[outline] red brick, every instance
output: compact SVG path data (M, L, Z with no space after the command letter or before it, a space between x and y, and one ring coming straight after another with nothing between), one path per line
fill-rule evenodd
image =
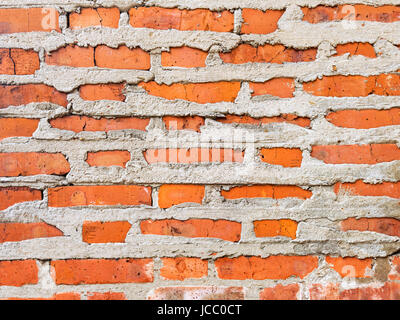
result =
M124 243L127 235L131 227L130 223L126 221L100 222L84 221L82 228L82 241L89 243Z
M125 96L123 93L125 86L124 84L99 84L95 85L90 84L84 85L80 87L80 95L82 99L92 101L106 100L125 101Z
M400 280L400 257L398 256L396 256L392 258L391 263L391 269L388 275L388 278L391 280Z
M131 49L125 46L121 46L115 49L108 47L104 45L101 45L95 48L95 56L96 66L101 68L122 69L130 69L145 70L149 70L151 66L150 61L150 54L139 48L135 48Z
M385 182L378 184L369 184L359 180L354 183L336 183L334 189L335 193L339 193L339 190L342 189L350 193L350 195L367 196L385 196L395 198L400 198L400 182L394 183L389 182Z
M269 148L271 149L262 148L260 151L262 161L271 164L276 165L280 165L284 167L301 167L302 159L302 150L295 148L291 149L285 148Z
M293 79L289 78L276 78L263 83L252 83L254 82L249 83L250 88L253 92L252 91L252 96L266 95L270 95L275 96L282 98L292 98L295 90L295 84Z
M32 152L30 153L0 153L0 176L7 177L27 176L44 174L51 175L66 175L70 170L70 166L64 155L57 153L36 153Z
M98 152L89 152L87 155L87 159L86 161L90 166L101 167L119 166L125 168L126 168L126 163L131 160L131 156L130 152L126 151L100 151Z
M66 292L68 293L57 293L50 297L42 297L28 298L24 298L14 297L6 299L8 300L19 300L38 301L44 301L61 300L65 301L66 300L81 300L81 296L80 293L70 292Z
M97 292L87 293L87 299L90 300L126 300L126 297L124 293L118 292L107 292L101 293Z
M387 96L395 96L400 95L400 76L395 74L382 74L378 76L371 76L367 77L361 76L342 76L342 75L323 77L322 79L318 79L312 82L304 83L302 88L307 92L316 96L341 97L364 97L373 94Z
M250 9L242 9L243 26L242 24L241 33L244 34L266 34L274 32L278 29L278 22L282 15L283 15L284 11L278 10L268 10L264 12L260 10Z
M387 235L400 237L400 220L392 218L362 218L358 219L352 218L345 219L341 223L341 227L343 231L355 230L360 231L369 231L387 234Z
M149 28L165 30L168 29L175 29L184 31L191 30L222 32L229 32L233 31L234 23L234 15L228 11L215 12L204 9L188 10L171 9L152 7L131 8L129 12L130 18L130 24L136 28Z
M146 187L131 185L132 186L116 185L109 186L69 186L65 187L51 188L48 190L49 204L50 207L61 207L88 206L92 205L99 206L113 206L117 205L124 206L151 205L151 187Z
M310 118L301 117L291 114L282 114L281 116L275 117L251 118L253 117L246 116L226 115L224 119L217 119L218 122L225 123L250 124L248 125L259 125L273 123L280 123L284 122L293 124L298 125L304 127L309 127L311 123Z
M0 210L3 210L15 204L24 202L33 201L38 201L42 200L42 192L39 190L31 189L27 187L0 187Z
M63 232L57 228L48 224L43 222L37 223L0 223L0 243L9 242L16 242L30 239L41 238L46 238L63 236Z
M205 194L205 187L198 185L177 185L170 184L166 185L162 185L159 189L158 199L158 203L160 208L169 208L176 205L184 203L197 203L202 204L203 199Z
M145 89L148 94L170 100L175 100L179 99L194 102L201 104L224 102L234 102L240 90L240 82L231 82L187 83L189 84L176 83L169 86L164 84L160 85L153 81L145 83L139 83L139 86Z
M299 50L286 47L282 45L273 45L267 44L263 46L254 47L254 46L247 44L241 44L230 52L220 54L221 59L226 63L236 64L253 63L271 63L282 64L286 62L307 62L316 60L317 49L313 48L314 49Z
M200 128L205 124L205 121L203 117L195 116L181 117L167 116L162 118L167 130L190 130L198 132L201 132Z
M371 44L367 43L348 43L346 44L340 44L336 46L336 50L338 52L333 56L340 56L349 53L350 56L359 55L361 55L370 58L376 58L376 55L374 47Z
M156 163L181 163L185 164L204 163L213 163L234 162L238 162L242 163L244 159L244 152L240 150L227 149L213 148L215 149L199 148L189 148L187 149L149 149L144 152L144 156L147 162L151 164Z
M80 13L71 13L69 17L69 24L70 28L74 30L93 26L97 26L113 28L118 28L120 16L120 12L118 8L82 8Z
M20 287L24 285L33 284L38 284L38 269L35 260L15 260L13 261L0 261L0 286L13 286Z
M57 10L53 8L31 8L27 9L17 8L15 9L0 9L0 34L5 34L25 32L44 31L50 31L54 30L60 32L60 30L58 22L59 18L59 14Z
M25 75L34 74L40 67L39 54L32 50L16 49L0 49L0 74L17 75Z
M400 160L400 149L394 144L373 144L371 145L335 145L313 146L312 149L311 156L330 164L375 164L383 162L392 162L390 161Z
M372 259L360 259L349 257L341 258L343 257L326 257L326 261L333 269L339 273L342 278L346 277L355 278L369 278L372 276L368 273L372 270Z
M240 240L241 236L241 224L237 222L225 220L194 219L192 219L183 221L170 219L166 219L164 220L145 220L140 223L141 232L144 234L163 235L168 236L177 236L193 238L216 238L228 241L236 242Z
M313 23L318 23L332 21L348 20L365 21L392 22L400 20L400 9L396 6L382 6L376 7L365 5L342 5L334 7L318 6L314 8L302 8L304 15L303 20ZM354 14L350 9L354 8Z
M231 199L254 198L268 198L279 199L291 197L296 197L302 199L306 199L312 197L312 192L308 191L296 186L276 185L255 185L253 186L247 186L233 187L228 191L222 190L221 195L226 199L233 200Z
M368 109L362 110L343 110L335 112L329 113L326 117L327 120L336 126L349 128L364 129L376 128L378 127L396 125L400 125L400 108L391 108L393 109L383 110Z
M260 300L298 300L297 296L300 289L298 284L291 284L284 286L280 284L276 286L263 289L260 293Z
M243 288L239 287L218 287L205 286L201 287L163 287L157 288L151 291L148 295L147 299L150 300L244 300L244 292Z
M23 85L0 85L0 109L6 108L10 106L18 106L33 103L47 102L57 104L61 106L66 107L68 103L66 94L59 92L52 87L42 84L27 84Z
M84 259L80 260L60 260L51 262L52 272L53 277L57 285L99 284L128 283L144 283L153 281L153 263L152 259Z
M203 260L199 258L161 258L163 265L160 270L160 274L164 279L171 280L179 280L181 281L187 279L202 278L208 276L208 264L207 260Z
M237 258L221 258L216 260L215 263L219 278L224 279L242 280L251 279L257 280L274 279L286 279L293 276L298 277L302 279L318 267L318 258L313 256L271 256L267 258L255 257L246 257L242 256Z
M65 66L74 67L95 67L94 51L94 47L81 47L73 45L68 45L50 53L51 54L46 54L45 60L46 64L51 65Z
M280 236L289 237L295 240L296 236L297 228L298 223L295 221L287 219L283 219L279 220L266 220L254 221L254 230L256 237L273 237Z
M107 132L115 130L129 130L127 129L146 131L146 127L147 127L151 119L144 119L132 117L118 118L104 118L98 119L92 118L85 116L67 116L62 118L50 119L50 125L54 128L65 130L73 131L77 133L84 131L102 131Z
M208 53L198 49L187 47L180 47L178 48L170 48L170 52L162 52L161 57L161 62L162 66L167 67L174 67L191 68L206 67L206 61Z
M0 140L11 137L31 137L37 129L39 123L38 119L11 118L0 118Z

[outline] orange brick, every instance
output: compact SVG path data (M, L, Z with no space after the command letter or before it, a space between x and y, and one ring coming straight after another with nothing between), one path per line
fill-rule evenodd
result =
M233 187L228 191L222 190L221 194L224 198L229 200L247 198L267 198L280 199L284 198L293 197L304 199L310 198L312 196L312 192L308 191L296 186L276 185L256 185L252 186L247 186Z
M388 275L389 280L400 280L400 257L398 256L396 256L392 258L391 263L391 270Z
M289 237L295 240L296 236L297 228L298 223L296 221L285 219L279 220L268 220L254 221L254 230L256 237L273 237L280 236Z
M348 257L343 258L341 257L326 257L326 262L336 271L343 277L361 278L372 277L368 273L368 271L372 270L372 259L360 259Z
M153 263L152 259L84 259L80 260L59 260L50 262L53 271L52 275L57 285L99 284L128 283L145 283L153 281Z
M34 74L40 67L39 54L32 50L16 49L0 49L0 74L19 75L25 75Z
M162 287L154 289L149 294L147 298L149 300L244 300L244 292L243 288L239 287L220 287L204 286L202 287Z
M67 117L58 118L50 120L50 125L54 128L65 130L73 131L77 133L84 131L102 131L107 132L115 130L126 130L131 129L145 131L151 119L144 119L132 117L118 118L111 119L107 118L96 119L85 116L65 116Z
M70 166L64 155L57 153L53 154L49 153L35 153L0 153L0 176L7 177L27 176L44 174L51 175L66 175L70 170Z
M373 94L387 96L395 96L400 95L400 76L393 74L382 74L378 76L362 77L364 76L335 76L323 77L322 79L318 79L312 82L304 83L303 86L304 90L309 93L316 96L343 97L364 97Z
M131 8L129 12L130 18L130 24L136 28L149 28L166 30L167 29L175 29L184 31L191 30L222 32L229 32L233 31L234 23L234 15L228 11L215 12L204 9L188 10L171 9L152 7Z
M160 208L169 208L176 205L184 203L197 203L202 204L203 199L205 194L205 187L198 185L177 185L170 184L166 185L162 185L159 190L158 199L158 203Z
M200 129L205 123L205 121L203 117L195 116L182 117L166 116L167 117L163 117L163 121L165 124L167 130L190 130L198 132L202 131Z
M139 83L139 86L145 89L148 94L170 100L175 100L180 99L198 103L200 104L224 102L234 102L240 90L240 82L232 82L188 83L189 84L176 83L169 86L164 84L160 85L153 81L145 83Z
M125 96L123 93L124 87L125 89L125 84L99 84L95 85L89 84L81 86L79 91L82 99L92 101L106 100L125 101Z
M301 167L302 159L302 151L299 149L277 148L272 148L268 149L264 148L260 150L260 152L262 161L271 164L276 165L280 165L284 167Z
M15 260L13 261L0 261L0 286L11 286L20 287L24 285L33 284L38 284L38 269L35 260Z
M244 34L266 34L274 32L278 29L278 22L282 15L283 15L284 11L276 10L268 10L264 12L260 10L250 9L247 8L242 10L243 26L242 24L241 33Z
M221 59L226 63L236 64L253 63L271 63L282 64L286 62L307 62L316 60L317 49L298 50L286 47L282 45L273 45L267 44L263 46L254 47L248 44L241 44L230 52L220 54Z
M293 79L287 78L276 78L263 83L252 83L254 82L249 83L250 88L253 92L252 91L252 96L266 95L270 95L275 96L282 98L292 98L295 90L295 84Z
M240 150L227 149L213 148L215 149L199 148L190 148L188 149L149 149L144 152L144 156L147 162L151 164L156 163L181 163L185 164L204 163L213 163L234 162L238 162L242 163L244 159L244 152Z
M61 207L88 206L92 205L99 206L113 206L117 205L124 206L151 205L151 187L146 187L131 185L132 186L114 185L109 186L69 186L65 187L51 188L48 190L49 204L50 207Z
M90 166L101 167L119 166L125 168L126 168L126 163L131 160L131 156L130 152L126 151L100 151L98 152L89 152L87 155L87 159L86 161Z
M127 235L131 227L130 223L126 221L104 222L98 222L84 221L82 228L82 241L89 243L124 243Z
M65 301L66 300L81 300L81 295L78 293L72 292L68 292L66 293L57 293L50 297L45 297L25 298L21 298L17 297L7 298L7 300L19 300L38 301L44 301L61 300Z
M11 118L0 118L0 140L11 137L31 137L37 129L39 123L38 119Z
M337 53L333 56L340 56L349 53L350 56L358 55L362 55L369 58L376 58L376 55L374 47L371 44L367 43L348 43L346 44L340 44L336 46L336 49Z
M178 48L170 48L170 52L162 52L161 58L161 62L162 66L167 67L176 67L191 68L206 67L206 61L208 53L198 49L187 47L180 47Z
M326 117L327 120L336 126L349 128L364 129L376 128L378 127L396 125L400 125L400 108L391 108L393 109L383 110L368 109L362 110L343 110L335 112L329 113Z
M33 201L38 201L42 200L42 192L39 190L31 189L27 187L0 187L0 210L3 210L15 204L24 202Z
M126 297L124 293L118 292L106 292L102 293L96 292L91 292L93 293L88 293L87 296L88 300L126 300Z
M118 28L120 16L120 12L118 8L82 8L80 13L71 13L69 17L69 24L70 28L74 30L93 26L97 26L113 28Z
M150 61L150 54L139 48L131 49L125 46L121 46L116 49L108 47L104 45L101 45L95 48L95 56L96 66L101 68L122 69L128 69L149 70L151 66Z
M53 8L33 8L25 9L19 8L21 9L0 9L0 34L5 34L25 32L44 31L50 31L54 30L60 32L59 23L58 25L59 18L59 14L57 10Z
M66 107L68 103L66 94L59 92L52 87L46 85L40 84L26 84L24 85L0 85L0 109L6 108L10 106L18 106L33 103L47 102L57 104L61 106Z
M334 189L335 193L339 193L340 189L342 189L355 196L385 196L395 198L400 198L400 182L394 183L389 182L385 182L378 184L369 184L359 180L354 183L336 183Z
M41 222L39 223L0 223L0 243L9 242L16 242L30 239L41 238L46 238L63 236L63 232L57 228L46 223Z
M73 45L69 45L52 52L50 54L46 54L45 60L46 64L50 65L54 65L76 67L95 67L94 51L94 47L81 47Z
M249 279L259 280L272 279L286 279L293 276L298 277L302 279L318 267L318 258L313 256L271 256L267 258L255 257L246 257L242 256L237 258L220 258L215 261L215 265L218 273L218 277L222 279L242 280Z
M274 287L270 287L263 289L260 293L260 300L298 300L297 295L300 290L300 289L298 284L291 284L284 286L280 284Z
M164 279L171 280L179 280L181 281L187 279L202 278L208 276L208 261L197 258L161 258L163 265L160 270L160 274Z
M291 114L282 114L281 116L275 117L251 118L253 117L245 116L227 115L222 119L217 119L218 122L225 123L250 124L248 125L259 125L273 123L280 123L284 122L293 124L298 125L304 127L309 127L311 123L310 118L301 117Z
M361 231L369 231L387 234L387 235L400 237L400 220L392 218L363 218L357 219L353 218L349 218L342 221L341 224L341 229L344 231L354 230Z
M241 236L241 224L237 222L225 220L194 219L192 219L183 221L170 219L166 219L164 220L145 220L140 223L141 232L144 234L149 234L171 236L177 236L193 238L216 238L228 241L236 242L240 240Z
M332 21L348 20L365 21L392 22L400 20L400 11L397 6L382 6L376 7L365 5L352 5L350 6L342 5L334 7L318 6L314 8L302 8L302 10L304 15L303 20L313 23L318 23ZM354 8L354 13L350 10Z

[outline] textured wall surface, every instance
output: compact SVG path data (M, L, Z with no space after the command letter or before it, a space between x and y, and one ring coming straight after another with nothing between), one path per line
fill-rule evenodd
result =
M400 299L400 1L285 0L0 0L0 298L26 299Z

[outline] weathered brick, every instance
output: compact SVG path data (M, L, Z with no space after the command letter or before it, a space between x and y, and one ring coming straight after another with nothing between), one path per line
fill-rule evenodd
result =
M31 152L29 153L0 153L0 176L7 177L27 176L44 174L51 175L66 175L70 170L70 166L64 155L57 153L37 153Z
M124 206L151 205L152 201L151 196L151 187L147 187L131 185L113 185L109 186L70 186L54 188L49 188L48 192L49 204L50 207L63 207L86 206L117 206L115 205Z
M298 300L297 296L300 289L298 284L291 284L284 286L280 284L276 285L278 286L265 288L260 292L260 300Z
M284 11L278 10L268 10L264 12L260 10L244 8L242 11L243 24L241 30L241 34L266 34L274 32L278 29L278 22L282 15L283 15Z
M88 293L87 294L87 299L90 300L126 300L126 297L124 293L120 292L102 292L104 293L96 292L90 292Z
M339 193L341 189L345 191L349 194L355 196L385 196L395 198L400 198L400 182L394 183L389 182L385 182L378 184L371 184L365 183L361 180L356 181L358 182L352 183L336 183L334 189L335 193Z
M17 75L27 75L34 74L36 70L39 70L40 66L39 56L38 53L32 50L16 49L0 49L0 74Z
M106 100L125 101L125 96L123 93L125 86L124 84L100 84L96 85L88 84L80 87L79 91L82 99L92 101Z
M233 187L228 191L222 190L221 195L226 199L233 200L231 199L254 198L267 198L280 199L284 198L293 197L304 199L310 198L312 196L312 192L308 191L296 186L274 185L255 185L253 186L247 186Z
M150 300L244 300L244 292L243 288L239 287L217 287L205 286L203 287L163 287L154 289L148 294L147 299Z
M119 166L125 168L126 168L126 163L131 160L131 156L130 152L126 151L99 151L97 152L89 152L87 155L87 159L86 161L90 166L101 167Z
M80 13L73 12L69 16L69 24L70 28L74 30L93 26L97 26L113 28L118 28L120 16L120 12L118 8L82 8Z
M203 199L205 194L205 187L200 185L179 185L169 184L160 186L159 190L158 199L158 204L160 208L169 208L176 205L184 203L197 203L202 204Z
M393 218L362 218L358 219L354 218L349 218L342 221L341 224L341 229L344 231L354 230L361 231L369 231L387 234L387 235L400 237L400 220Z
M9 242L16 242L30 239L41 238L47 238L63 236L63 232L57 228L53 226L43 222L37 223L0 223L0 243Z
M222 119L217 119L218 122L225 123L250 124L248 125L259 125L273 123L280 123L284 122L297 125L304 127L309 127L311 123L310 118L301 117L291 114L283 114L283 115L275 117L251 118L253 117L245 116L227 115Z
M388 275L388 279L391 280L400 280L400 257L398 256L396 256L391 259L391 269Z
M19 287L30 284L38 284L38 268L35 260L14 260L12 261L0 261L0 286L14 286Z
M293 276L296 277L303 278L318 267L318 258L313 256L271 256L267 258L253 257L246 257L242 256L237 258L221 258L216 260L215 263L219 278L224 279L244 280L247 279L261 280L270 279L286 279Z
M145 70L149 70L151 66L150 61L150 54L139 48L135 48L131 49L125 46L121 46L117 48L111 48L104 45L101 45L95 48L95 56L96 66L101 68L122 69L130 69Z
M370 58L376 58L376 53L374 48L371 44L367 43L347 43L345 44L338 44L335 49L336 49L336 54L333 56L340 56L348 53L350 57L351 56L360 55Z
M136 28L145 28L160 29L164 30L169 29L175 29L184 31L191 30L222 32L229 32L233 31L234 23L234 15L228 11L215 12L204 9L188 10L171 9L152 7L131 8L129 12L130 18L130 24Z
M25 202L34 201L38 201L42 200L42 191L33 189L26 187L0 187L0 210L3 210L15 204Z
M131 227L130 223L126 221L103 222L93 221L84 221L82 228L82 241L89 243L123 243Z
M179 280L181 281L186 279L201 278L208 276L208 261L197 258L184 258L180 257L178 258L161 258L163 266L160 270L160 274L164 279L171 280Z
M39 123L38 119L13 118L0 118L0 140L11 137L31 137L37 129Z
M341 277L360 278L367 278L371 277L370 273L372 269L372 259L360 259L349 257L341 258L343 257L326 257L326 261L333 269L339 273Z
M264 220L254 221L254 230L256 237L273 237L280 236L289 237L295 240L296 236L297 228L298 223L295 221L287 219L282 219L278 220Z
M190 130L198 132L202 131L201 130L200 128L205 124L205 121L203 117L195 116L181 117L167 116L162 118L167 130Z
M161 57L161 63L163 67L174 67L191 68L206 67L206 61L208 53L199 49L192 48L188 47L180 47L178 48L170 48L170 52L162 52Z
M294 148L293 149L283 148L272 148L268 149L263 147L260 151L261 159L264 162L275 165L280 165L284 167L300 167L302 162L302 150Z
M140 223L141 232L144 234L163 235L168 236L176 236L194 238L216 238L228 241L236 242L240 240L241 236L241 224L237 222L225 220L195 219L191 219L183 221L171 219L166 219L164 220L145 220Z
M158 97L170 100L175 100L179 99L202 104L224 102L234 102L240 90L240 82L231 82L187 83L189 84L176 83L169 86L164 84L160 85L153 81L145 83L139 83L139 86L145 89L148 94Z
M57 285L99 284L128 283L144 283L153 281L153 263L152 259L84 259L80 260L59 260L50 262L53 271L52 275Z
M46 64L51 65L65 66L74 67L95 67L94 51L94 47L81 47L74 45L68 45L46 55L45 60Z
M291 98L294 96L295 86L294 80L290 78L276 78L263 83L257 83L253 82L249 83L250 88L252 91L252 96L270 95L282 98Z

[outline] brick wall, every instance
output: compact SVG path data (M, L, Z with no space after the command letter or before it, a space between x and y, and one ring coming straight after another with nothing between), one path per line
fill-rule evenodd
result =
M77 0L39 1L20 0L0 2L0 299L340 299L400 299L400 100L400 4L398 0L374 1L309 0L259 1L240 0L98 1Z

